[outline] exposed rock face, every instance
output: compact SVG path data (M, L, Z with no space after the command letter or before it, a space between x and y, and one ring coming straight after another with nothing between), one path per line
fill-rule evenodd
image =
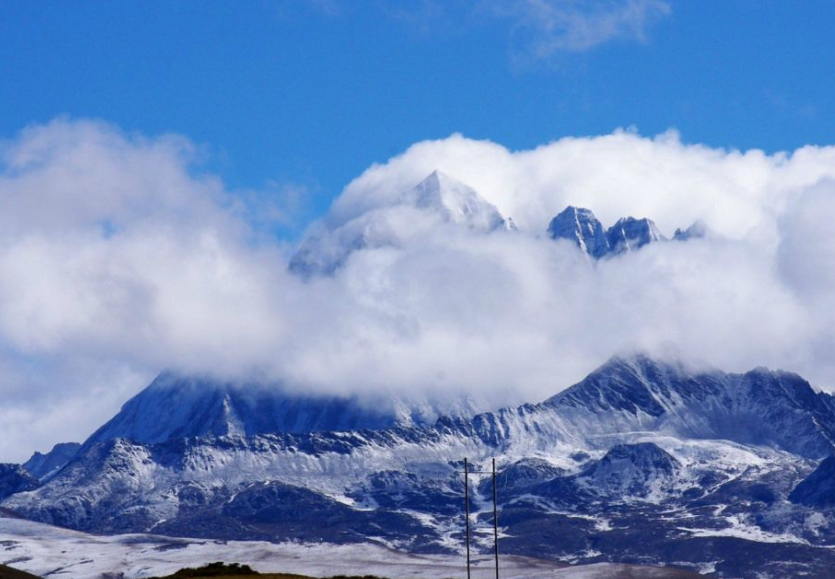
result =
M619 254L637 250L650 243L661 241L667 241L665 237L661 234L654 222L646 218L638 219L627 217L619 220L607 230L606 235L610 253Z
M548 227L548 233L551 239L565 239L574 241L581 250L596 259L606 256L610 251L610 245L602 225L590 210L570 206L553 218Z
M797 485L788 497L791 502L808 506L828 509L835 506L835 457L831 456L822 461L815 471Z
M595 260L612 257L635 251L649 244L668 241L652 220L646 218L638 219L631 217L622 218L606 230L590 209L569 206L551 220L547 233L551 239L564 239L574 242L582 251ZM672 239L679 241L685 241L705 237L707 230L705 223L697 222L685 230L677 229Z

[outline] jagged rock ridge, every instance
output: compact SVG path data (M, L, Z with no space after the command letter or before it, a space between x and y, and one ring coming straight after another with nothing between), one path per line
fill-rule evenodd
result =
M649 244L668 241L652 220L646 218L638 219L631 217L621 218L606 231L591 210L569 206L551 220L547 231L550 239L564 239L574 242L581 250L592 258L597 259L615 256L635 251ZM706 236L707 229L703 222L696 222L684 231L677 229L673 238L679 242Z
M574 241L583 252L596 259L603 257L610 252L610 244L602 225L595 217L590 210L570 206L551 220L548 229L548 234L553 239L566 239Z

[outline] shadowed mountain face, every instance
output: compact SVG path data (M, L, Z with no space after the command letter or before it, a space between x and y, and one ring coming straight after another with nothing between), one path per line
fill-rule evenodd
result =
M166 438L158 443L94 436L58 474L37 490L10 495L2 506L36 520L94 532L151 532L195 537L350 542L381 541L396 548L420 552L454 552L461 547L463 498L462 458L469 457L474 470L484 471L497 456L502 552L584 562L621 561L675 565L711 571L715 577L751 578L826 577L835 563L835 511L831 498L831 458L835 436L835 405L829 395L816 392L797 374L757 369L742 375L706 370L635 356L614 358L579 383L545 401L467 417L442 417L434 423L349 431L288 431L300 423L281 413L272 416L281 416L284 432L252 434L245 419L227 419L238 403L226 393L205 403L215 413L204 423L188 411L144 436ZM475 527L491 524L493 487L489 475L471 475L471 507ZM313 425L346 418L310 411ZM491 549L486 535L475 533L474 551ZM206 435L179 437L202 422ZM105 424L100 434L133 422ZM162 397L165 408L175 408L178 399ZM121 418L136 417L131 400ZM268 420L256 405L250 408L260 420Z
M650 243L667 240L652 221L646 218L638 219L628 217L618 220L607 232L607 238L611 254L618 254L636 250Z
M808 506L829 509L835 507L835 457L831 456L821 462L819 466L791 492L788 498L791 502Z
M0 500L17 493L33 490L39 486L38 480L31 475L28 471L19 465L13 464L4 464L0 463Z
M118 414L95 432L84 446L119 438L145 443L156 443L179 438L205 436L249 436L268 433L301 433L323 431L379 430L396 426L431 425L442 415L467 416L476 413L475 402L465 397L438 400L376 397L309 395L288 392L279 385L233 384L212 379L180 376L164 372L152 384L126 403Z
M36 478L42 481L47 479L56 473L76 455L81 446L79 443L60 443L55 445L51 451L45 454L36 451L33 455L23 466L26 470Z
M597 260L610 252L609 241L602 225L590 210L570 206L551 220L548 229L548 234L553 239L566 239L575 242L581 250Z

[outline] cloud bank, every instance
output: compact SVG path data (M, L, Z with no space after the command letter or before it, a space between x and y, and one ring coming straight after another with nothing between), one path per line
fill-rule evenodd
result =
M355 251L333 275L304 279L287 271L291 251L264 235L257 218L243 209L240 195L200 168L200 150L183 137L129 135L105 123L62 119L27 129L0 145L0 437L0 458L14 461L60 440L82 439L163 368L235 379L255 379L325 392L460 390L507 400L508 393L527 400L544 399L572 383L616 352L640 349L741 371L761 364L798 371L822 388L835 388L835 234L830 222L835 210L835 147L806 147L790 153L739 152L686 144L672 131L650 139L625 130L598 137L561 139L532 150L511 151L498 144L459 136L418 143L384 164L374 165L350 183L310 234L321 236L360 216L393 235L398 242ZM592 264L575 246L543 235L550 219L569 204L591 208L608 227L620 216L652 217L666 235L701 218L713 233L705 239L652 245L630 254ZM437 168L467 184L517 223L518 231L478 232L396 204L403 194Z

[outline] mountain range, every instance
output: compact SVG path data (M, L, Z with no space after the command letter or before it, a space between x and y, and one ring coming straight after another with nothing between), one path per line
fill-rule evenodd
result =
M463 498L462 460L465 456L481 471L497 457L502 552L585 563L611 561L639 564L672 564L721 577L824 577L835 559L829 546L835 538L831 457L835 432L835 398L815 390L798 375L759 368L741 375L693 368L638 355L614 358L579 383L538 404L528 404L470 416L441 417L432 425L397 425L377 429L259 433L225 432L146 442L120 437L107 439L99 430L60 471L39 486L31 481L3 500L2 507L33 520L95 533L143 533L223 539L348 543L376 542L412 553L455 553L461 549ZM474 474L471 501L476 549L490 550L488 528L492 514L490 478ZM148 403L160 390L155 387L142 395Z

